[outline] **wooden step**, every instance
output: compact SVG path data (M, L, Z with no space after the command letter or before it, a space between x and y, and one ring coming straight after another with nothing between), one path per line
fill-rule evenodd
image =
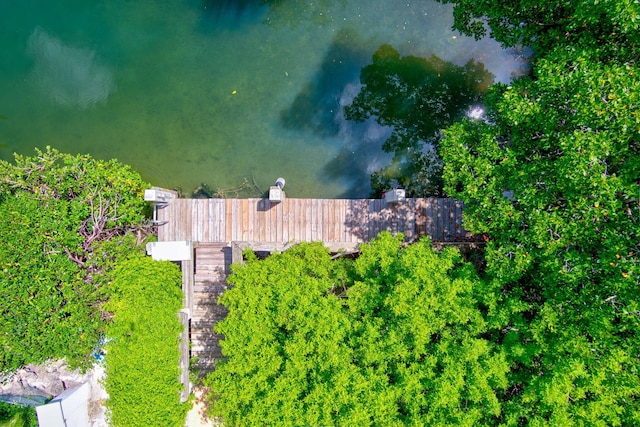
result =
M217 292L221 292L225 290L230 286L225 283L217 281L200 281L193 284L194 293L202 293Z
M191 351L192 355L197 354L211 353L215 355L212 357L221 357L222 353L221 354L221 349L217 341L215 342L210 341L208 342L193 342L191 346Z
M221 320L227 316L228 312L225 306L215 304L211 304L207 306L201 305L194 305L192 314L192 318L199 320Z
M220 321L221 320L209 318L192 318L191 321L191 329L192 331L196 330L205 329L213 330L214 325Z

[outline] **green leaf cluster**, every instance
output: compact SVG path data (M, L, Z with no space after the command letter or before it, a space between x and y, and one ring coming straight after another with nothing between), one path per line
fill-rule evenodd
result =
M38 427L38 423L35 409L33 407L11 404L0 402L0 427Z
M481 121L465 120L448 128L441 144L446 192L465 203L465 227L474 233L484 233L489 241L486 250L486 279L499 297L496 304L488 307L487 322L502 333L493 338L501 341L511 367L500 421L506 425L632 425L640 423L640 403L638 398L640 361L639 259L640 239L640 79L637 72L638 2L612 1L536 5L529 2L504 3L491 1L482 3L457 2L458 14L478 13L480 4L494 35L507 45L529 39L538 50L531 76L506 85L493 86L487 98L487 118ZM515 19L522 19L521 25L514 25Z
M180 393L182 386L179 381L180 371L179 337L182 327L177 313L182 308L181 273L177 266L169 262L158 262L142 255L120 263L113 273L114 280L111 285L111 298L104 308L113 313L113 321L108 324L106 331L107 340L106 373L105 387L109 397L106 403L110 422L114 427L141 426L167 426L180 427L184 425L188 405L180 403Z
M86 365L104 327L99 303L107 298L104 273L112 269L118 259L137 249L131 231L145 220L142 192L146 185L131 169L115 161L103 162L84 156L70 156L48 148L32 157L16 156L15 163L0 161L0 313L4 320L0 324L0 372L13 370L24 364L54 358L66 357L72 366Z
M440 254L435 253L426 239L405 249L401 238L384 233L364 248L359 259L334 261L321 244L303 244L260 261L254 259L234 269L230 282L234 285L219 300L230 309L228 317L216 327L225 337L221 344L225 359L206 380L212 391L212 413L222 417L226 425L341 425L345 426L436 425L470 425L492 419L500 413L499 392L505 389L508 366L501 350L483 337L488 328L481 311L487 297L473 267L463 261L457 249L449 249Z
M543 2L532 0L515 0L507 2L496 0L438 0L444 3L454 3L454 28L465 34L480 38L488 33L495 39L507 47L530 46L539 54L543 54L559 45L568 45L590 50L594 60L601 60L613 56L629 61L637 60L637 51L640 41L640 3L632 0L555 0Z

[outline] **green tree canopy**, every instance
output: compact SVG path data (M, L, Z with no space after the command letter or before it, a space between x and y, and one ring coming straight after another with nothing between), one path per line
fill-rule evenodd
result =
M136 230L143 231L144 205L142 193L146 185L137 173L116 161L99 161L87 156L72 156L48 149L32 157L15 156L15 164L0 161L0 258L2 265L0 273L0 312L4 320L0 324L0 372L15 369L26 363L43 361L49 358L67 357L72 365L82 364L89 357L103 330L100 302L106 298L104 291L104 273L112 268L117 258L133 250L137 239L130 233Z
M439 0L445 3L454 3L454 28L465 34L480 38L489 31L491 36L506 46L511 47L521 45L533 47L538 54L543 54L559 45L570 45L582 49L589 49L594 60L616 57L624 61L636 61L640 39L640 2L628 0L556 0L543 2L527 0L514 0L506 2L502 0Z
M591 51L559 47L538 60L532 77L492 88L485 121L466 120L449 128L441 144L447 193L465 202L465 227L476 233L486 233L490 239L486 252L488 278L504 297L490 312L489 321L509 329L504 339L514 364L504 419L515 425L522 418L535 425L636 425L640 420L638 396L640 360L639 262L640 238L640 79L633 64L593 62Z
M222 417L226 425L341 425L345 426L432 425L469 425L490 420L502 412L498 396L506 387L507 364L503 353L482 336L488 331L480 309L491 302L472 266L463 262L457 249L449 249L440 254L434 253L427 239L404 249L401 238L385 233L364 248L357 261L333 261L321 244L304 244L261 261L252 258L246 265L234 268L230 281L234 285L220 299L229 309L228 317L216 328L226 336L221 346L226 358L208 378L207 383L212 389L213 413Z

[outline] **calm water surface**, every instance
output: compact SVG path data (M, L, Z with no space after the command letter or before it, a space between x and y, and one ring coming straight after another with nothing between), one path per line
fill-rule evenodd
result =
M435 56L462 65L472 58L482 62L503 83L524 64L490 40L475 41L451 31L452 7L430 1L360 0L282 0L270 8L258 0L215 1L181 0L166 1L0 0L0 33L3 48L0 54L0 115L8 117L0 122L0 158L12 159L12 153L33 154L33 148L48 145L70 153L89 153L98 158L115 158L134 167L152 184L191 191L202 182L229 195L246 180L265 190L280 176L286 177L289 197L360 197L368 195L368 174L389 161L379 148L390 132L372 121L358 124L344 120L341 109L359 90L359 73L382 43L391 43L402 55ZM241 195L258 195L249 190Z

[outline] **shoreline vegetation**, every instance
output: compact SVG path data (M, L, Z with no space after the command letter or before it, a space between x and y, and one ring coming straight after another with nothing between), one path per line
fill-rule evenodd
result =
M230 426L251 424L402 425L572 426L640 424L640 297L640 74L638 68L640 33L640 4L621 0L548 3L458 0L454 2L455 29L478 38L488 34L507 47L530 46L535 52L530 75L463 97L482 105L472 116L450 112L450 120L432 128L421 122L420 102L434 73L422 59L398 56L391 46L381 48L360 75L365 89L349 108L354 119L376 118L395 127L387 147L398 156L386 175L376 178L381 185L406 184L409 192L436 191L464 202L464 228L486 237L486 245L472 253L471 263L452 247L434 251L427 239L405 247L398 238L384 233L364 247L358 259L332 258L317 244L303 244L260 261L247 252L248 263L234 267L229 282L235 286L220 298L231 314L217 326L225 359L209 377L211 414ZM26 364L66 357L71 367L88 368L97 344L107 336L107 381L113 425L181 425L190 402L180 405L178 392L179 274L174 264L151 262L144 254L144 242L154 239L149 207L142 198L147 185L128 165L63 153L49 147L30 156L16 156L13 163L0 160L0 308L4 321L0 325L0 372L10 372ZM214 190L203 184L193 193L204 197L264 193L251 177L235 188ZM477 77L471 86L487 81L481 66L470 63ZM437 156L426 156L424 144L431 142ZM417 153L425 154L410 168L407 159Z

